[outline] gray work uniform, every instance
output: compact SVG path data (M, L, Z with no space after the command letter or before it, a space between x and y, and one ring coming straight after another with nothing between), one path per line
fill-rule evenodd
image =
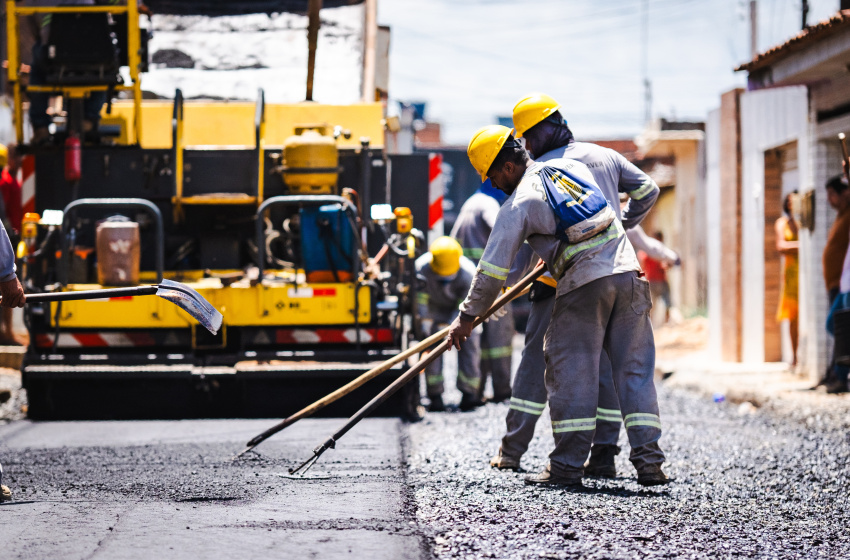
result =
M508 274L510 266L524 241L545 261L552 276L558 279L553 314L544 339L545 383L549 400L555 447L549 458L552 472L560 476L581 475L596 430L598 417L607 415L599 410L599 373L604 349L610 358L614 385L632 448L631 459L637 470L662 463L665 458L657 443L662 431L653 381L655 348L649 317L650 302L648 283L638 277L639 265L620 221L615 219L607 229L593 237L575 244L562 243L554 234L557 227L554 214L545 199L540 178L535 174L543 165L536 163L530 166L516 190L502 206L467 297L459 309L467 317L481 315L496 298ZM565 159L549 160L548 165L564 169L591 183L595 182L591 173L582 163Z
M512 309L508 304L506 314L497 321L490 321L482 325L481 344L481 368L482 390L488 374L492 380L494 397L498 400L511 396L512 342L515 331ZM499 201L488 195L477 191L462 206L450 235L461 244L465 256L477 265L486 244L500 208Z
M519 459L525 452L532 438L537 420L544 410L547 397L544 379L543 339L555 304L554 297L532 301L526 329L525 348L513 382L513 394L506 420L507 430L501 445L503 455ZM640 223L654 204L660 190L651 178L615 151L592 143L572 142L566 146L548 152L536 160L541 162L563 157L574 159L583 163L588 167L596 183L628 230L627 235L630 241L634 239ZM617 446L621 420L619 399L615 390L610 361L604 351L600 357L599 390L596 430L592 442L597 446L608 445ZM529 258L530 251L521 251L508 279L508 284L514 283L532 267L534 259ZM640 248L656 254L667 249L650 243L640 243ZM621 213L618 196L621 192L629 194L630 198L625 210ZM545 288L538 286L537 293L546 292Z
M513 391L506 419L506 432L501 441L502 454L519 460L526 451L533 437L536 424L546 406L547 394L545 379L544 339L555 305L555 290L551 286L555 283L548 273L533 284L530 295L531 303L526 328L525 343L520 363L513 381ZM600 359L599 394L596 430L593 437L593 446L617 445L621 421L619 400L613 382L610 363L606 353L602 352ZM538 258L526 243L521 249L508 276L507 283L512 285L532 269Z
M431 252L422 255L415 262L417 275L424 279L425 286L418 291L418 305L420 318L431 324L423 327L427 332L420 333L423 337L432 335L452 322L458 314L458 304L462 301L468 290L475 272L475 265L467 258L461 256L459 272L449 279L438 274L431 268ZM475 329L469 341L458 354L457 388L462 392L475 397L479 393L481 380L480 363L480 329ZM444 390L443 363L439 357L426 368L426 379L427 393L429 397L441 396Z

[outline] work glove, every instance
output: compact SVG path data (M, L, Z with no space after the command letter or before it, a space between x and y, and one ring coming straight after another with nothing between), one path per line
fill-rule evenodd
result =
M484 322L490 322L491 320L495 322L499 321L499 319L505 316L508 312L506 305L498 309L491 314Z

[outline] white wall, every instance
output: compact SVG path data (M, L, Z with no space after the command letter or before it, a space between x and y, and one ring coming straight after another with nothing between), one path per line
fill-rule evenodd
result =
M798 150L801 193L811 188L811 158L809 153L810 139L808 90L804 85L746 92L741 97L742 196L742 318L743 326L742 357L744 362L764 362L764 151L797 140Z
M825 331L824 325L828 309L828 298L823 278L822 256L829 230L835 220L836 212L828 204L824 187L829 178L841 173L841 150L837 138L839 131L850 135L850 115L811 126L812 185L815 191L815 231L801 236L801 270L800 275L801 313L800 318L801 340L801 359L804 370L813 379L820 378L831 360L832 338ZM811 122L815 122L813 107Z
M720 272L721 264L720 181L720 108L710 112L706 121L705 151L706 165L705 203L706 227L707 290L709 329L709 355L718 356L722 354L721 339L721 277Z

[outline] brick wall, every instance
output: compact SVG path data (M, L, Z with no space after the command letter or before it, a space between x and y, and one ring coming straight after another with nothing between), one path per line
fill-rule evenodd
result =
M742 328L741 301L741 174L740 96L744 89L736 89L722 95L720 111L720 148L719 159L720 173L720 269L718 273L718 281L720 285L721 339L721 353L723 361L741 361L741 332Z

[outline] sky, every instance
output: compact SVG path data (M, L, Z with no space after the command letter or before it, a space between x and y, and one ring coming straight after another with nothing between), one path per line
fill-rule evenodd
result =
M502 0L378 0L378 23L391 26L390 69L390 96L392 100L427 101L426 119L442 123L443 141L464 146L476 128L496 122L496 116L509 116L516 101L529 92L544 92L556 98L578 139L631 138L645 125L644 68L652 85L652 117L703 121L709 111L719 106L719 94L745 84L746 73L734 73L734 68L750 59L749 0ZM759 0L758 5L758 44L760 52L783 42L801 30L800 0ZM839 0L810 0L809 25L825 19L838 10ZM642 37L643 5L647 5L646 49Z

